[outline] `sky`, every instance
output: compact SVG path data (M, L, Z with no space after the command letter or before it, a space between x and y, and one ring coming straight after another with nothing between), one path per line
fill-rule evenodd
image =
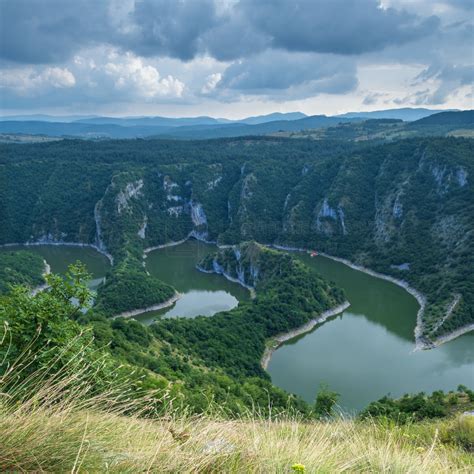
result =
M245 116L279 112L301 111L309 115L406 107L473 109L474 53L474 0L0 0L0 111L2 115L48 113L59 115L88 114L119 116L128 115L196 116L204 115L237 119Z

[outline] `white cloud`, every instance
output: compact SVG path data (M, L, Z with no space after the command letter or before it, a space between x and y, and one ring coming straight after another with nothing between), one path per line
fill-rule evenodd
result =
M73 87L76 83L74 75L66 68L62 69L58 67L51 67L53 68L48 68L42 73L40 77L40 81L45 82L56 88L66 88Z
M208 94L212 92L216 87L221 80L222 78L222 74L220 73L213 73L206 78L206 82L202 88L201 91L202 94Z
M48 67L41 70L36 70L32 68L16 69L10 69L2 71L0 78L0 88L10 89L20 95L25 95L34 96L48 89L54 88L59 89L75 87L76 81L74 74L68 68L52 67Z
M142 59L129 53L120 58L118 55L112 55L113 62L108 62L104 67L104 72L112 79L117 90L129 92L131 95L148 99L165 96L176 97L182 97L185 87L184 83L170 75L162 78L159 72L154 66L144 63Z

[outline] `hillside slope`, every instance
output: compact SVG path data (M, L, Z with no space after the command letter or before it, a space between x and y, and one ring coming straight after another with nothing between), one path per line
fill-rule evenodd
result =
M421 119L416 121L411 124L412 126L423 125L450 125L458 127L461 126L474 125L474 110L466 110L464 111L450 111L437 113Z

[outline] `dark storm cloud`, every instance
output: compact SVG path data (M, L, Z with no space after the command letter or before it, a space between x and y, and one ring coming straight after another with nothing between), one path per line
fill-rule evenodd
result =
M137 0L131 4L131 9L119 22L114 16L116 12L113 7L121 4L112 0L73 0L1 0L2 38L1 55L4 59L26 63L44 63L64 60L85 45L91 43L108 43L144 56L168 56L188 61L201 53L208 53L220 60L230 60L251 55L271 47L289 51L329 53L350 55L379 50L391 45L402 44L431 34L438 28L439 19L433 16L426 18L393 9L381 9L377 0L242 0L219 9L216 0Z
M231 60L248 56L268 48L276 48L288 51L330 53L350 55L379 50L391 45L403 44L434 33L439 27L439 18L432 16L426 18L393 9L381 9L377 0L241 0L221 14L217 13L215 1L207 0L192 0L185 2L170 2L166 0L143 0L136 3L133 18L136 34L124 39L124 43L140 54L166 54L188 60L199 52L206 52L220 60Z
M72 54L85 45L95 41L108 41L105 33L108 29L107 2L88 0L73 1L53 0L0 0L0 27L1 31L0 52L0 57L5 60L14 62L35 64L60 62L69 58Z
M218 24L215 4L213 0L196 0L180 1L158 0L135 1L135 7L129 16L133 27L130 33L122 35L119 41L125 49L131 49L138 54L146 56L155 56L162 55L187 60L194 58L200 49L201 37L204 33Z
M262 0L258 2L250 0L243 0L235 7L242 10L245 16L257 30L271 37L272 46L292 51L306 51L342 54L358 54L382 49L389 45L402 44L432 34L439 27L439 19L434 16L422 19L416 15L391 9L381 9L377 0L320 0L316 2L312 0Z
M272 50L242 61L235 62L226 69L221 80L218 85L218 89L233 90L248 94L268 95L274 97L281 93L295 97L302 98L322 93L337 94L346 93L354 89L357 85L356 67L352 60L333 56L320 55L308 53L290 53Z
M473 59L469 51L474 32L470 14L474 0L433 0L440 17L432 15L433 3L429 0L384 0L382 5L380 0L0 0L0 88L3 104L15 109L15 103L68 103L85 101L111 103L117 98L130 101L201 100L204 96L222 101L238 100L240 96L260 96L277 100L289 100L311 97L321 94L344 94L354 91L358 85L358 69L368 64L410 65L425 70L410 87L403 101L441 103L453 95L453 91L470 84ZM363 103L368 106L380 102L383 97L365 92Z

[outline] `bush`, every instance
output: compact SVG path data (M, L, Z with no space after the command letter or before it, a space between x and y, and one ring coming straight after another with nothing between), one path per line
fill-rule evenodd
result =
M337 392L331 391L327 385L321 385L320 389L317 395L314 408L315 415L318 419L330 417L333 415L334 408L340 396Z

